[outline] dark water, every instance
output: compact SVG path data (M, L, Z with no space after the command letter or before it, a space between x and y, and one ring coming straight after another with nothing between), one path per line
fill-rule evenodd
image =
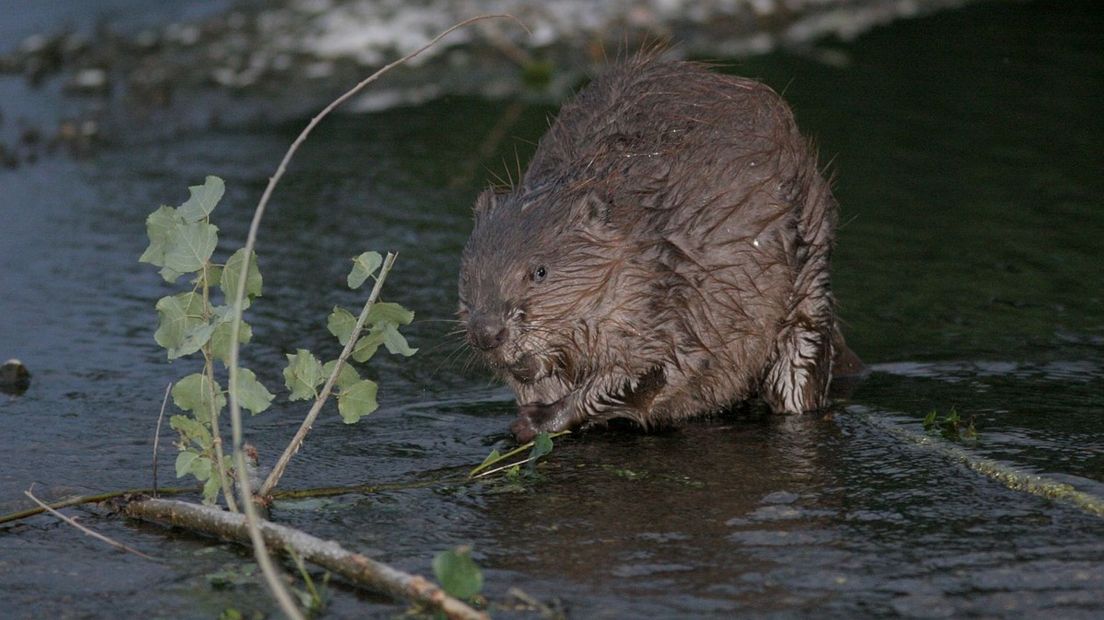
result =
M915 431L931 409L974 417L980 436L967 450L1104 495L1104 211L1104 120L1104 29L1092 2L983 5L878 30L851 43L832 44L850 63L833 69L802 56L778 54L734 63L734 69L782 89L837 174L837 196L845 208L834 277L852 345L876 370L831 417L719 417L660 434L593 433L560 443L529 492L505 493L500 485L452 486L277 504L273 518L424 574L437 550L473 543L493 600L514 585L579 617L793 616L1000 616L1097 617L1104 609L1104 520L1069 505L1013 491L932 451L904 442L864 415ZM275 392L284 354L299 347L335 353L323 322L332 305L359 303L342 285L346 257L374 247L402 253L386 294L419 312L410 340L423 351L410 361L380 356L371 371L381 382L381 410L352 428L328 411L281 484L289 488L418 479L439 468L473 465L506 440L510 395L451 355L456 343L448 339L457 261L469 224L468 205L487 168L529 153L550 109L528 106L497 153L464 182L474 149L513 103L453 99L370 116L331 118L314 135L278 191L259 246L266 293L250 312L256 338L245 350L246 361ZM44 497L149 485L151 435L165 384L193 370L189 362L166 363L153 341L155 299L172 291L137 257L144 247L143 218L159 204L183 202L186 186L217 172L230 187L217 216L224 240L240 242L252 207L299 122L118 146L81 161L53 158L0 175L0 358L21 357L35 376L23 397L0 396L0 513L25 506L22 491L33 483ZM243 551L77 509L86 524L167 561L159 565L116 552L46 517L0 528L0 616L214 617L224 608L273 609L261 585L212 588L206 575L249 560ZM280 400L272 411L248 421L250 437L269 461L292 433L303 407ZM330 617L399 614L402 607L334 585ZM173 448L165 446L159 475L170 481ZM13 78L0 78L5 93L23 93Z

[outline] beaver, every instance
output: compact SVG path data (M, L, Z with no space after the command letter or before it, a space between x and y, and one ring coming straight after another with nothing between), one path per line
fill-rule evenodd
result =
M858 363L837 328L829 271L838 209L810 142L799 133L788 105L773 90L757 81L718 73L700 64L639 56L619 63L598 77L565 104L538 146L524 175L513 188L484 190L475 201L473 230L463 251L459 279L459 316L468 342L515 392L520 409L511 429L520 442L537 434L598 425L623 417L647 428L726 408L757 396L775 412L796 413L824 408L836 356L854 370Z

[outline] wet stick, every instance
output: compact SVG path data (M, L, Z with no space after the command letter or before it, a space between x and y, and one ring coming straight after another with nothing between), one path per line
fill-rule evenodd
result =
M463 620L486 620L488 616L453 597L424 577L403 572L359 554L348 551L335 542L323 540L295 529L258 519L256 527L262 538L262 543L275 552L283 552L290 548L303 559L323 567L371 590L423 605L448 617ZM122 509L125 514L133 518L181 527L243 544L251 544L252 535L245 516L187 502L159 499L148 499L129 503Z

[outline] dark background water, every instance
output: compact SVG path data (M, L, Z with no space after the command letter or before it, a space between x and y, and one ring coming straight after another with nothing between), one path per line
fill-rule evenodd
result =
M425 574L436 551L473 543L493 600L515 585L580 617L951 615L1097 617L1104 609L1104 520L1062 503L1019 493L867 423L866 413L909 430L931 409L973 415L981 437L966 449L1104 495L1104 214L1099 196L1104 195L1104 26L1093 2L987 3L882 28L849 43L828 42L841 67L783 53L732 62L729 70L761 78L785 95L834 171L843 214L833 279L852 346L875 370L831 418L722 416L658 434L592 433L559 444L530 491L506 494L496 484L397 491L276 505L273 518ZM332 305L360 303L342 284L347 257L368 249L397 249L401 256L384 295L418 311L409 339L423 350L410 360L379 356L370 373L381 382L380 411L351 428L328 410L284 479L287 489L413 479L439 468L472 465L505 440L512 409L508 393L455 357L450 330L458 257L469 227L469 204L486 175L525 160L553 108L525 106L507 141L467 179L474 149L515 102L451 98L421 106L326 120L299 156L274 199L259 246L266 293L249 313L256 337L244 350L247 364L276 392L285 353L300 347L337 352L323 324ZM224 243L240 244L253 206L282 153L303 124L299 121L110 146L88 159L48 158L15 171L0 170L0 358L20 357L34 374L31 390L19 397L0 396L0 513L23 507L27 486L48 497L149 485L152 432L165 384L193 370L188 360L168 364L153 340L156 298L174 291L136 259L145 245L143 218L160 203L182 203L187 187L213 172L227 179L228 193L216 215ZM248 561L248 552L78 509L85 523L167 561L159 565L113 551L44 516L0 530L0 615L213 617L226 607L273 609L260 584L212 588L208 573ZM269 462L293 431L303 408L280 398L272 411L248 421L249 436ZM330 614L394 616L402 607L334 585ZM5 107L26 108L46 94L28 91L17 78L0 77ZM173 447L162 444L161 480L172 478Z

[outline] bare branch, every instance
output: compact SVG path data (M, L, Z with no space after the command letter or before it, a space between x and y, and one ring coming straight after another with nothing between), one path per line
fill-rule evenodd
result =
M341 575L352 582L376 592L411 601L441 612L449 618L464 620L488 620L488 616L446 593L439 587L424 577L403 572L360 554L348 551L335 542L321 539L296 529L259 519L258 525L263 541L273 552L286 552L289 548L304 559ZM126 515L135 518L184 528L248 545L251 537L244 515L182 501L159 499L147 499L129 502L122 510Z

